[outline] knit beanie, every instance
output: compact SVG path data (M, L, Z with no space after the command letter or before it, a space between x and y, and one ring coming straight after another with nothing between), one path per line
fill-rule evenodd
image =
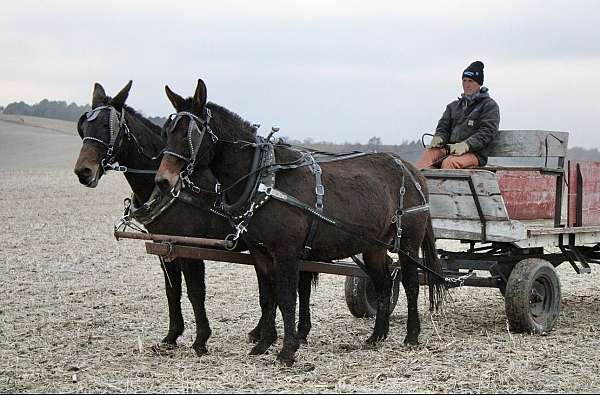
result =
M476 61L471 64L464 70L462 74L462 78L469 78L475 81L480 85L483 85L484 78L484 74L483 70L485 65L480 61Z

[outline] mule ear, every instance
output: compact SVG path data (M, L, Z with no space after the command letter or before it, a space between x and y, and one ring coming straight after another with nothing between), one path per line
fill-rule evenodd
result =
M180 112L185 99L175 93L166 85L165 87L165 91L168 98L171 103L174 107L176 111Z
M198 79L197 87L193 98L193 102L194 110L197 114L201 114L206 104L207 98L207 89L205 84L202 79Z
M104 103L104 102L106 98L106 94L104 89L99 83L95 83L94 86L92 101L92 106L96 106Z
M116 108L120 110L124 105L127 98L130 90L132 86L132 80L130 80L126 85L112 100L112 105Z

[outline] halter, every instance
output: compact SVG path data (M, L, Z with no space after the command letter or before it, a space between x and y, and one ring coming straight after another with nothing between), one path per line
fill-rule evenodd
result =
M123 142L123 138L130 135L129 129L125 121L124 113L121 113L113 107L109 105L96 107L96 108L83 114L78 125L78 132L81 137L83 142L87 140L95 141L103 145L107 148L107 152L101 162L101 166L105 172L110 170L119 171L127 171L127 168L123 166L115 166L116 158L119 152ZM90 136L84 136L81 127L81 122L85 115L87 122L93 122L103 110L109 110L109 122L110 140L106 142L98 138Z
M187 165L184 170L180 173L180 177L183 182L193 188L195 187L193 181L189 178L195 170L195 166L197 159L204 156L208 150L200 156L198 151L206 134L210 134L213 145L219 138L214 134L209 124L212 117L210 109L206 108L206 119L203 119L196 115L187 111L183 111L170 115L165 126L166 134L172 133L180 120L183 118L189 118L187 134L187 139L190 156L188 157L167 149L163 150L163 155L170 155L185 161ZM194 146L193 135L195 131L199 135L198 146ZM202 125L200 128L198 124Z

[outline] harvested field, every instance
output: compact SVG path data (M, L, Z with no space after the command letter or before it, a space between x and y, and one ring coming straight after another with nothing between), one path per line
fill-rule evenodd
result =
M377 350L364 350L359 347L370 333L374 320L353 318L344 304L343 277L323 275L312 299L313 327L308 344L299 350L295 367L284 369L274 362L281 340L266 356L250 356L245 336L259 317L258 295L253 268L224 263L207 263L207 309L213 332L207 356L197 357L191 347L195 330L191 308L186 298L182 299L187 329L178 348L156 352L153 347L166 334L168 321L163 276L157 259L144 253L143 242L130 240L114 241L111 224L119 217L128 189L122 176L113 174L103 178L97 189L85 189L67 166L46 169L47 163L38 156L14 155L0 163L0 230L4 236L0 250L0 392L451 392L598 392L600 388L600 297L600 271L578 277L567 264L560 267L564 307L555 330L545 336L518 335L507 332L503 298L497 290L466 288L452 290L452 301L443 312L432 316L427 312L424 288L421 297L422 330L420 347L408 348L401 344L405 334L406 312L402 297L392 317L390 337ZM44 136L48 149L55 153L63 138L43 133L36 135L36 142ZM0 121L0 143L9 144L7 129L7 124ZM74 163L78 151L62 151L64 163ZM70 147L78 137L68 135Z

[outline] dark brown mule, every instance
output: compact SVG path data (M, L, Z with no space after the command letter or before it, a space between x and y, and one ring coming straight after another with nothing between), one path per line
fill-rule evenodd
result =
M75 168L81 184L94 188L104 173L103 161L109 167L114 161L130 169L147 170L148 173L124 172L125 176L137 200L142 203L147 201L154 187L154 173L158 167L159 162L153 158L164 148L165 142L161 137L161 129L126 105L125 102L131 86L131 81L122 91L113 98L107 97L101 85L96 84L93 92L92 109L98 111L82 115L78 127L84 141ZM197 328L196 338L193 347L199 355L207 352L206 344L211 332L205 309L204 261L179 258L163 266L169 311L169 330L162 342L175 346L177 337L183 333L184 325L181 309L182 272L186 279L188 296L193 307ZM204 210L195 208L180 202L175 202L165 213L146 226L150 232L155 233L189 236L223 238L233 231L230 224L222 218ZM130 136L118 135L113 160L108 160L106 143L111 142L111 107L123 113ZM301 333L302 339L305 341L311 326L308 305L311 289L311 276L305 273L299 293L301 297L301 305L306 312L301 315L303 324ZM209 172L196 174L191 180L204 191L213 191L216 181ZM261 321L249 334L250 341L257 341L261 330ZM206 207L212 206L215 196L198 196L199 200L206 199ZM113 123L113 136L121 125ZM181 221L181 218L194 218L190 221ZM94 119L88 121L88 115ZM244 248L241 242L239 248Z
M321 221L312 248L311 259L328 260L343 258L362 252L367 270L378 295L378 308L374 330L366 342L371 345L383 340L388 335L392 279L386 263L387 247L396 233L393 219L398 210L400 186L405 185L404 208L423 205L423 197L396 159L388 154L370 154L358 158L322 163L322 178L325 191L325 214L331 218L338 218L351 226L352 232ZM167 96L178 112L183 115L167 135L167 147L156 177L156 182L162 190L169 191L177 183L186 158L190 158L198 170L210 168L226 189L233 185L227 198L235 202L244 191L243 183L234 184L249 174L257 141L246 122L236 115L213 103L206 103L206 87L200 79L194 97L185 100L166 87ZM292 365L298 344L294 331L295 311L295 289L298 282L298 263L313 217L305 211L275 199L271 199L254 213L246 233L241 234L252 255L256 254L257 271L263 271L265 279L272 280L261 287L261 306L264 316L270 317L269 326L274 325L275 309L279 306L284 320L284 345L277 358L286 365ZM413 257L418 257L419 248L423 246L424 264L437 275L427 275L432 297L443 291L440 262L437 258L430 217L427 212L420 211L403 219L401 245L403 252ZM412 260L400 253L402 281L407 296L408 310L407 334L404 343L417 344L420 330L417 302L419 290L418 271ZM275 188L308 204L315 201L315 177L307 166L277 173ZM276 162L289 163L298 159L298 153L283 145L275 145ZM404 162L404 168L409 170L427 197L426 180L412 165ZM212 115L208 129L205 125L209 111ZM197 122L196 129L189 122Z

